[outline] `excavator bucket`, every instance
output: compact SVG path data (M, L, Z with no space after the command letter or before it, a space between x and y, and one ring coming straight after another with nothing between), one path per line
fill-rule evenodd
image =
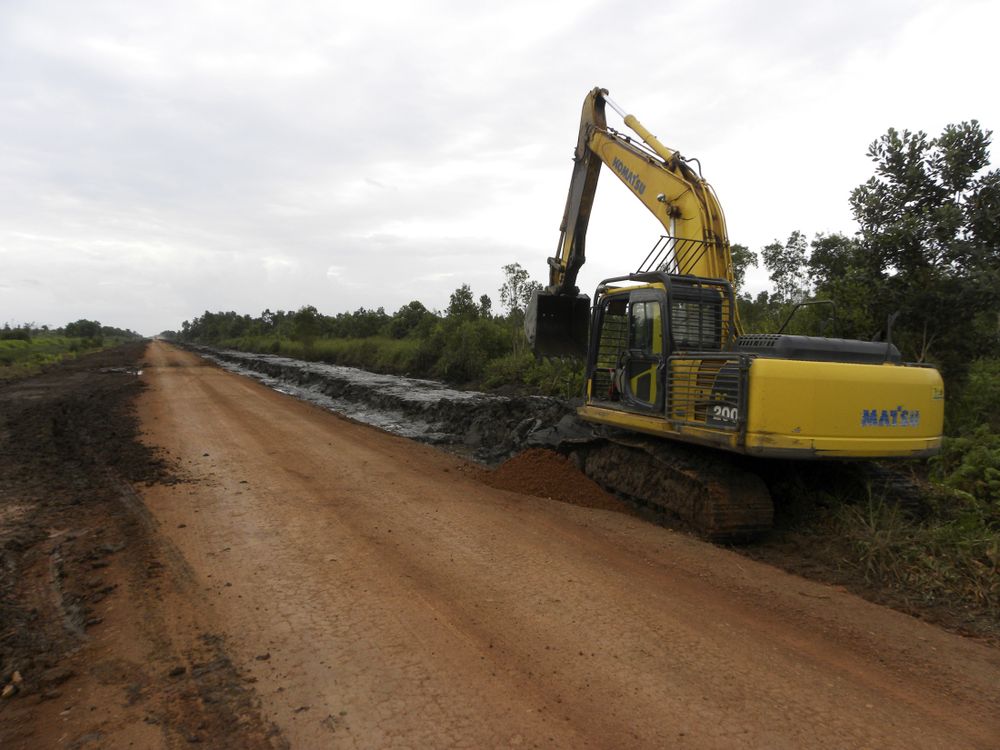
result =
M587 354L590 313L590 298L585 295L571 296L540 291L534 293L527 307L525 315L525 333L536 356L547 357L569 356L583 358Z

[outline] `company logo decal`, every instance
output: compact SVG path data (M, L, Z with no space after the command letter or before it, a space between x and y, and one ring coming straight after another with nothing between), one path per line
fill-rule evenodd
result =
M862 409L861 422L861 427L915 427L920 425L920 410L908 410L900 406L890 410Z
M639 178L637 174L631 171L619 158L615 158L612 163L612 167L622 178L631 187L640 195L644 193L646 186Z

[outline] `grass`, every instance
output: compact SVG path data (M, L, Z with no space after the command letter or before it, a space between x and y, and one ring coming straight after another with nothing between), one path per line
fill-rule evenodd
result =
M958 605L966 609L979 611L993 618L1000 618L1000 514L997 507L979 501L963 493L937 491L930 494L933 506L925 516L914 518L897 505L873 496L862 504L841 506L834 513L834 531L839 532L853 553L851 562L868 583L891 588L925 605Z
M120 339L86 339L58 336L38 336L29 340L0 340L0 380L8 380L29 376L38 372L49 365L118 344Z
M796 475L782 485L769 481L776 504L776 531L760 545L747 548L746 553L803 575L847 586L865 597L959 630L1000 640L1000 502L905 475L901 467L889 467L888 477L905 488L902 492L863 479L859 469L842 465L828 468L811 466L783 467L785 475Z

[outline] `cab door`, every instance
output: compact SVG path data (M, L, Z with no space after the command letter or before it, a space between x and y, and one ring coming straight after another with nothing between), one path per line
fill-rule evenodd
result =
M628 404L642 411L662 411L664 404L665 378L665 357L664 294L651 290L641 290L630 295L628 323L629 327L628 348L625 354L622 370L624 391Z

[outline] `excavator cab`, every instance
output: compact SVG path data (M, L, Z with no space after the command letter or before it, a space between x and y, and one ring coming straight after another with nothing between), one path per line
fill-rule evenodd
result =
M664 395L663 385L665 357L664 353L668 340L665 335L663 294L660 289L640 288L632 291L624 290L609 294L600 299L595 311L594 342L588 367L590 375L588 379L589 389L594 400L617 404L621 408L643 412L662 410Z
M588 404L657 417L672 409L677 420L700 417L700 422L717 422L716 414L729 415L727 427L738 428L739 394L729 384L736 358L730 352L736 331L730 314L733 307L732 289L725 281L659 273L645 273L610 279L599 285L586 378ZM631 286L614 286L623 280Z

